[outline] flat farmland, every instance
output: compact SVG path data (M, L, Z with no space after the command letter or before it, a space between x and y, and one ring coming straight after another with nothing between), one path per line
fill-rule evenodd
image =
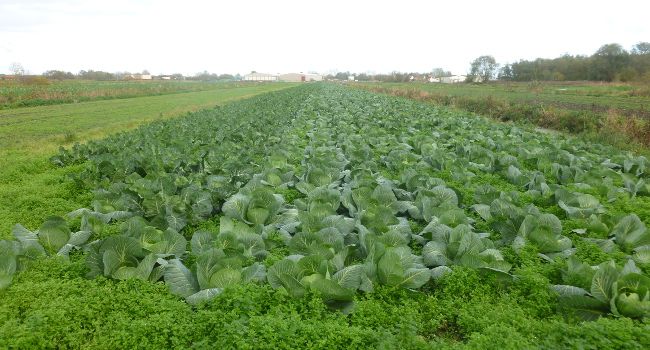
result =
M491 84L465 84L399 83L381 83L375 85L388 88L403 89L414 89L432 93L473 98L491 98L529 104L544 104L572 110L585 110L601 112L613 109L628 114L650 116L650 87L642 84L608 83L578 82L555 83L551 82L516 82L506 83L502 82Z
M55 212L72 209L80 204L76 199L76 192L60 181L69 170L55 168L48 160L60 147L69 147L75 143L103 137L107 135L134 128L144 123L176 117L192 111L213 107L266 92L287 88L293 85L280 83L258 85L246 84L213 90L131 98L116 99L0 110L0 230L7 232L15 222L31 222L32 218L38 221Z
M646 157L565 133L540 132L533 126L499 122L464 111L333 84L303 84L298 87L265 93L214 108L156 121L52 153L43 186L24 190L37 193L52 186L75 200L67 204L50 201L35 214L27 207L11 209L22 214L0 245L0 348L252 348L551 349L646 349L650 343L650 184ZM39 213L53 216L29 219Z
M115 80L100 81L72 79L68 80L49 80L43 77L26 77L20 80L0 80L0 109L8 109L22 107L84 102L88 101L149 96L211 90L228 89L241 86L241 83L161 80L143 81Z
M406 97L439 105L447 106L489 117L500 121L522 123L579 135L599 143L604 143L648 155L650 144L650 91L647 85L638 84L573 82L556 83L552 82L517 83L504 83L476 84L404 83L355 83L353 86L371 91Z

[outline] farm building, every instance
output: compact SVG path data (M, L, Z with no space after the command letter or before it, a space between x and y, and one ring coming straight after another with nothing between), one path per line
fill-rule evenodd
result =
M153 78L151 74L131 74L130 77L131 79L140 80L152 80Z
M292 82L302 82L306 81L306 77L305 74L299 73L286 73L288 74L283 74L278 77L279 81Z
M307 73L309 74L304 74L306 82L307 81L323 81L323 76L319 74L313 73Z
M457 83L461 83L465 81L467 77L464 75L455 75L448 77L444 77L440 78L440 82L443 83L452 83L450 84Z
M278 75L277 75L262 73L253 72L244 76L242 79L244 81L278 81Z
M319 81L323 81L323 76L319 74L315 73L289 73L283 74L278 76L278 80L288 82L300 82Z

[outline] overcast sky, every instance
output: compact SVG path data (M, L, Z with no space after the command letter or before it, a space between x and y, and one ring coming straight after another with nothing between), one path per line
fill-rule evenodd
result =
M247 73L253 70L267 73L310 71L325 73L336 71L370 72L413 71L425 72L439 66L458 74L466 73L472 59L485 54L493 55L499 63L542 57L551 58L565 53L590 55L603 44L616 42L628 49L637 42L650 40L650 0L586 1L569 0L505 1L420 1L402 0L386 2L345 0L309 1L275 1L123 0L93 1L0 0L0 73L8 73L11 62L19 62L32 74L54 69L76 72L82 69L137 72L147 69L153 74L194 73L205 70L215 73Z

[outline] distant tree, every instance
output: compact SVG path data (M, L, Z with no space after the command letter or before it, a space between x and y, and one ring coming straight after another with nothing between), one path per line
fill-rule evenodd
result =
M230 74L222 74L218 75L218 80L234 80L234 76Z
M218 75L214 73L210 73L207 71L203 71L203 72L195 74L194 76L190 78L190 80L209 81L213 81L218 80Z
M145 69L145 70L142 71L142 75L150 75L150 72L149 71Z
M122 71L124 72L118 72L114 73L114 76L116 80L132 80L131 73L127 71Z
M410 75L407 73L403 73L395 71L393 71L390 75L388 79L388 81L393 82L408 82L409 80Z
M183 75L179 73L174 73L176 74L172 74L171 77L174 80L184 80L184 76Z
M493 56L485 55L477 58L471 63L471 67L470 74L468 78L475 82L486 82L493 78L496 72L498 65L496 61Z
M371 80L371 76L365 73L361 73L356 76L356 80L361 81L367 81Z
M650 43L646 42L640 42L633 47L629 65L637 73L634 79L640 81L647 82L650 75Z
M551 59L545 59L523 60L510 64L512 72L512 80L517 81L552 80L563 80L574 81L578 80L609 81L615 80L626 81L645 81L650 71L650 42L640 42L632 47L631 52L627 52L618 44L603 45L591 56L578 55L574 56L567 54ZM499 80L503 74L504 66L499 73Z
M374 80L376 80L384 82L408 82L411 75L411 74L407 73L403 73L395 71L394 71L389 74L378 74L373 77Z
M334 77L335 79L340 80L347 80L350 73L348 72L338 72Z
M565 76L560 72L556 71L551 73L551 80L556 81L563 81L565 80Z
M645 83L650 84L650 71L648 71L643 74L643 75L640 76L639 80Z
M99 81L108 80L115 80L116 76L112 73L101 71L87 70L89 71L82 70L78 73L77 78L81 79L90 80L101 80Z
M650 54L650 42L640 42L634 46L632 50L632 54L637 55L641 55Z
M58 70L49 70L45 72L44 71L43 76L49 79L62 80L70 79L74 79L76 77L70 72L66 72Z
M632 81L638 76L638 73L634 68L630 67L625 67L620 70L616 77L616 80L623 82L627 82Z
M21 63L15 62L14 62L9 65L9 70L12 74L17 76L21 76L25 74L25 70Z
M505 64L499 71L498 76L498 80L509 81L513 80L514 77L512 67L510 64Z
M555 80L588 80L592 63L592 58L584 56L571 56L566 54L558 58L552 59L543 59L539 58L532 61L521 60L511 64L513 81Z
M607 44L602 46L596 51L592 57L593 61L591 68L591 77L593 80L612 81L616 78L617 75L629 61L629 54L624 50L620 44Z
M448 77L452 75L450 71L446 71L442 68L434 68L431 73L434 78Z

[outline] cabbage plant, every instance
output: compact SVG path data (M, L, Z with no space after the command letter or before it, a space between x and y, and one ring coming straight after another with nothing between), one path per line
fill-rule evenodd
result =
M558 204L566 213L569 218L586 218L594 214L601 214L605 212L604 207L602 206L597 198L591 195L577 192L570 192L564 189L558 189L554 194Z
M249 224L260 225L264 225L272 220L274 215L278 213L284 202L282 196L273 193L270 187L263 186L254 186L250 187L245 187L238 193L231 197L223 204L222 211L227 216Z
M510 269L510 264L504 261L502 254L486 236L473 232L469 226L465 225L460 225L452 229L445 225L439 224L429 229L431 232L431 241L425 244L422 251L424 265L432 267L458 265L474 268L478 268L498 271L506 274Z
M624 253L632 254L632 257L636 262L646 264L650 263L650 231L648 231L645 225L636 214L632 214L622 218L613 228L610 234L616 243Z
M539 214L537 215L527 215L523 221L519 229L518 235L513 242L514 249L518 251L526 244L532 244L537 248L541 256L547 260L551 260L559 256L567 257L573 254L576 250L572 248L572 241L567 237L562 235L562 225L559 219L553 214Z
M555 285L551 287L558 293L561 307L585 319L595 319L605 314L610 313L616 316L624 316L632 318L641 318L650 317L650 278L644 274L630 259L624 267L619 267L612 261L605 262L594 268L574 261L565 272L564 281L574 283L570 285Z

